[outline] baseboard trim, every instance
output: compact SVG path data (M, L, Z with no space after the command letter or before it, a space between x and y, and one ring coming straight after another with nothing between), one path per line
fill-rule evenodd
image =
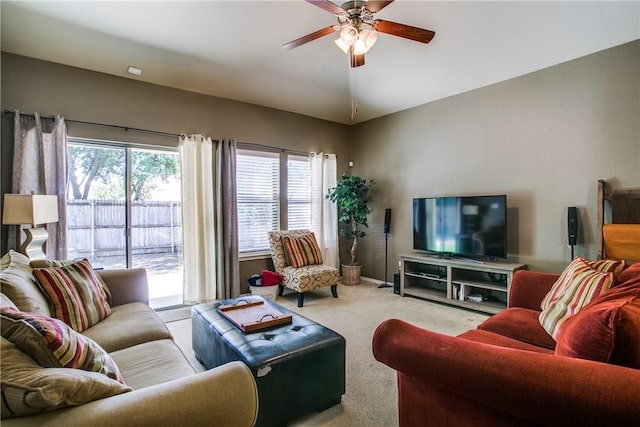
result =
M376 284L381 283L384 281L376 279L365 276L360 276L360 279L363 281L371 282Z

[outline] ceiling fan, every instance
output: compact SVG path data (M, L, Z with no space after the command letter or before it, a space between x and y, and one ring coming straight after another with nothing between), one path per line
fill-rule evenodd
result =
M286 49L292 49L340 30L340 36L335 42L349 57L350 67L358 67L365 64L364 54L376 43L378 32L393 35L423 43L429 43L434 36L435 32L407 25L379 19L373 19L375 14L394 1L356 0L348 1L340 6L327 0L304 0L313 5L337 16L338 24L324 28L282 45Z

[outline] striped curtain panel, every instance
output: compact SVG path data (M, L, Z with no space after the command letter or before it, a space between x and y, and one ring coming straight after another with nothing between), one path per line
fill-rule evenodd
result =
M216 159L217 165L216 188L216 228L219 237L217 241L217 295L218 299L232 298L240 295L239 251L236 178L236 141L232 140L217 140Z
M31 194L58 195L58 222L46 224L46 228L49 235L46 244L46 254L48 259L67 259L67 237L66 194L67 170L67 133L64 118L58 115L53 118L41 118L38 113L25 114L16 109L14 113L14 146L12 184L12 194ZM24 235L18 227L9 227L8 238L8 248L15 248L19 246Z

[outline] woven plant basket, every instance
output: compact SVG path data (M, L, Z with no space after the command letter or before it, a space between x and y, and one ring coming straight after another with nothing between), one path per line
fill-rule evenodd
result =
M344 285L351 286L358 285L360 281L361 265L346 265L342 264L342 282Z

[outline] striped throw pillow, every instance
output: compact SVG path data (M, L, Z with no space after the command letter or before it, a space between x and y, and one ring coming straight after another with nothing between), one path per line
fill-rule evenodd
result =
M131 391L131 388L101 374L77 369L55 368L45 368L36 363L33 359L8 340L0 336L0 353L2 357L1 394L1 413L2 419L34 415L55 410L66 407L76 406L96 400ZM28 419L22 421L29 423Z
M284 238L285 248L293 267L298 268L309 265L323 264L322 254L313 233L297 238L286 236Z
M576 257L563 272L554 284L542 303L542 310L539 316L540 325L555 339L562 324L590 302L612 286L615 280L613 272L601 272L594 269L583 259Z
M591 261L583 259L590 267L600 272L613 273L616 280L619 275L626 267L626 263L624 260L608 259L604 259L596 261Z
M67 266L76 262L78 260L54 260L44 259L42 260L32 260L29 264L32 269L39 268L45 268L62 267ZM110 305L112 301L112 296L109 289L103 281L101 280L99 275L97 275L101 283L102 288L105 292L107 299L107 301Z
M559 278L552 287L550 291L541 302L541 309L544 310L550 305L552 301L557 299L566 290L562 287L563 282L566 286L566 282L563 278L562 275L567 274L576 266L581 266L586 265L597 272L606 273L613 273L615 279L624 269L626 265L625 260L602 259L604 260L591 261L580 256L576 256Z
M14 343L18 348L31 357L40 365L47 368L71 368L100 373L123 384L124 381L116 364L106 351L91 339L75 331L62 321L34 313L23 312L10 308L2 307L0 311L0 324L2 337Z
M96 324L111 314L111 309L107 299L106 285L95 273L89 261L86 259L66 266L50 268L35 268L33 272L41 288L50 301L53 316L65 322L75 330L81 332Z

